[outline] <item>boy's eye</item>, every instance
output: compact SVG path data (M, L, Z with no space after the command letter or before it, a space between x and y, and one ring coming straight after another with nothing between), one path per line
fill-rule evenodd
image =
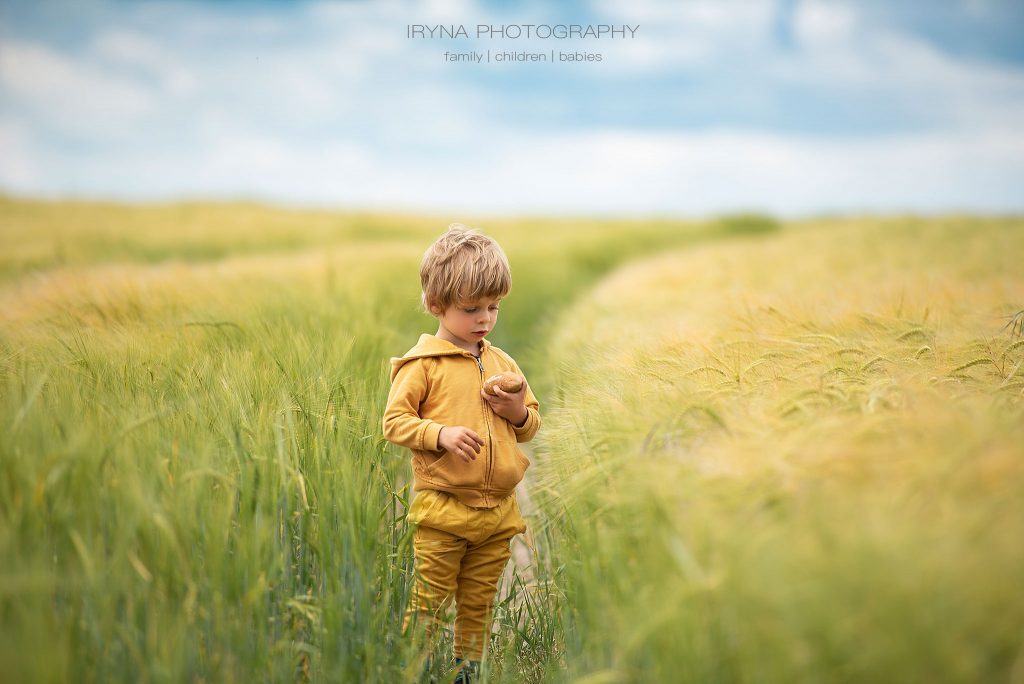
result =
M471 313L469 314L476 313L478 309L476 308L466 308L465 311L467 313Z

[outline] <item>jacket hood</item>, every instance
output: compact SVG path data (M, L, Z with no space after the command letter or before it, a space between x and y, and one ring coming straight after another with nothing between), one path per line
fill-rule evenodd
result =
M390 358L391 368L391 380L393 381L402 365L412 360L420 358L454 355L464 355L469 353L448 341L429 334L421 334L417 344L408 351L401 357L394 357ZM492 345L487 339L482 339L483 347L481 354Z

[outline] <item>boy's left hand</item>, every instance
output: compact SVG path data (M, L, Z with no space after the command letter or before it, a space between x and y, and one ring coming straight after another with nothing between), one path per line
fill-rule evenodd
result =
M481 388L481 396L487 401L494 412L509 421L515 426L523 425L529 415L525 405L525 399L527 388L527 384L524 378L523 386L518 393L509 393L504 391L499 387L494 388L496 395L489 394Z

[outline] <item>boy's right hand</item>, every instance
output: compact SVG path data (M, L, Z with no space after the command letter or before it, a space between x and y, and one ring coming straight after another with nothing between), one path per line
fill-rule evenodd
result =
M476 454L480 452L484 442L480 436L474 431L462 426L444 426L438 434L438 445L444 449L462 457L465 462L476 459Z

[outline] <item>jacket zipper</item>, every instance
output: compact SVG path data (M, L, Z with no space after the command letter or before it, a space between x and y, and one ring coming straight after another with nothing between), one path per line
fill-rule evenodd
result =
M489 497L489 484L492 468L493 470L493 447L489 421L486 409L484 411L484 421L487 428L487 441L488 447L487 462L485 466L485 473L484 492L485 502ZM483 389L485 369L482 363L482 358L474 356L480 372L481 386ZM486 401L482 398L481 401Z

